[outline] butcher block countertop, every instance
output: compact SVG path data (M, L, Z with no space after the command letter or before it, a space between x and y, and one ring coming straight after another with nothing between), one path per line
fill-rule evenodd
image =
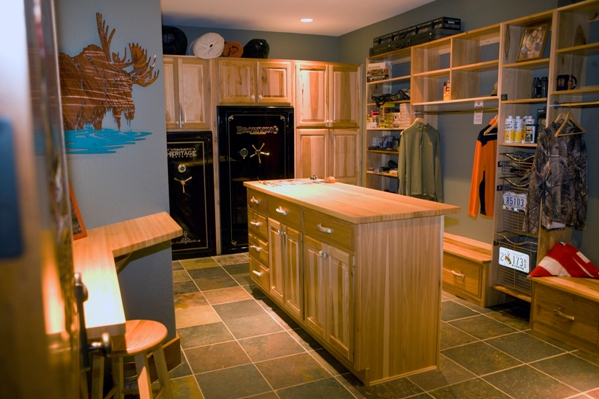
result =
M88 298L84 305L87 332L90 339L99 338L103 332L107 332L114 336L124 334L125 318L118 279L117 263L115 258L130 254L135 251L168 241L182 235L182 228L165 212L147 216L87 230L87 237L78 239L73 242L74 271L81 274L81 278L88 291Z
M455 213L459 213L460 207L391 193L342 183L324 183L321 179L315 182L308 179L292 179L290 180L256 181L243 183L247 188L268 194L325 214L330 215L354 224L372 223L395 220L437 216Z

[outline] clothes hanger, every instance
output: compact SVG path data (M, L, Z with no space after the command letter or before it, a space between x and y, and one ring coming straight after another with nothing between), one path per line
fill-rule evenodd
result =
M492 130L498 127L498 123L497 118L498 120L498 115L497 115L489 122L490 126L484 131L483 136L496 136L497 134L497 132L491 133Z
M555 136L558 137L564 136L568 136L580 134L584 134L586 132L584 128L574 119L574 117L571 112L567 112L565 115L563 123L561 125L556 132ZM562 133L565 127L569 122L574 128L578 129L579 130L569 133Z

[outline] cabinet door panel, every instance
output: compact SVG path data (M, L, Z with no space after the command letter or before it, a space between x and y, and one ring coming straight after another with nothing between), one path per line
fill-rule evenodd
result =
M269 61L262 61L258 63L258 95L257 102L263 104L283 104L287 105L291 104L291 62Z
M164 63L163 67L165 90L165 100L166 122L166 126L167 130L170 130L179 128L179 107L176 89L175 62L172 58L164 57Z
M326 65L306 65L298 64L296 71L296 110L295 117L297 121L297 126L310 127L326 127L328 119L327 111L328 103L327 105L326 76L327 72Z
M207 81L209 77L207 71L208 63L202 60L198 60L178 59L178 66L179 94L179 101L182 107L181 112L182 123L184 128L209 128L207 108L208 88Z
M285 307L297 317L302 319L302 301L303 297L302 292L303 279L302 266L302 235L299 231L286 226L285 231L285 260L286 258L285 271L286 279L285 284L284 303Z
M328 172L326 167L328 154L328 130L324 129L297 129L298 138L296 166L296 178L307 178L315 175L320 178L326 177Z
M324 333L326 313L326 275L322 257L322 243L305 236L303 249L304 273L304 295L305 301L304 305L305 323L306 327L316 334L324 338Z
M351 184L358 184L359 147L358 143L359 139L357 130L332 130L329 135L331 143L330 148L331 153L329 159L331 164L327 173L333 176L340 182Z
M270 286L269 292L278 302L283 303L284 283L284 272L283 267L285 258L283 252L284 239L283 236L282 225L277 221L273 219L268 219L269 239L269 243L270 247L269 254Z
M360 87L360 68L355 66L345 66L335 65L331 67L331 76L329 86L329 114L328 118L331 122L329 127L358 127L361 114Z
M327 305L327 310L329 314L327 318L329 323L326 329L327 335L326 339L342 354L349 360L353 361L353 280L352 275L353 257L347 253L325 244L325 251L328 255L326 261L328 268L328 284L330 291L330 301Z
M255 89L256 63L252 60L218 60L219 70L219 98L221 104L251 104L255 103L256 94Z

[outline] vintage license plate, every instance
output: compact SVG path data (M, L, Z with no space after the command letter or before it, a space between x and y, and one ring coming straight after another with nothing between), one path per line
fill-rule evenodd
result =
M503 205L504 209L513 210L511 211L526 210L527 194L523 193L516 193L508 191L503 194Z
M528 254L523 253L507 248L499 247L499 264L528 274L530 271L530 258Z

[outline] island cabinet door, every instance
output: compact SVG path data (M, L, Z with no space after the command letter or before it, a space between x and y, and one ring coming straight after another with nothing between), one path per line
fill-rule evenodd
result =
M302 258L302 234L298 231L286 225L284 239L285 279L284 284L285 288L284 295L284 305L287 310L295 315L298 319L303 319L303 294L302 289L303 281Z
M303 253L304 269L304 304L305 324L308 329L315 334L323 338L325 337L326 312L326 276L324 262L324 254L322 250L323 245L321 242L306 236L304 239Z
M353 361L353 337L354 323L353 316L354 312L353 299L353 256L332 246L326 244L322 246L325 253L325 263L327 271L328 282L327 285L329 292L327 296L327 324L325 331L327 335L325 338L337 351L350 361Z
M273 219L268 219L269 241L269 246L270 286L269 291L273 298L282 305L283 304L284 286L284 263L285 257L283 252L284 242L284 236L283 225L279 222Z

